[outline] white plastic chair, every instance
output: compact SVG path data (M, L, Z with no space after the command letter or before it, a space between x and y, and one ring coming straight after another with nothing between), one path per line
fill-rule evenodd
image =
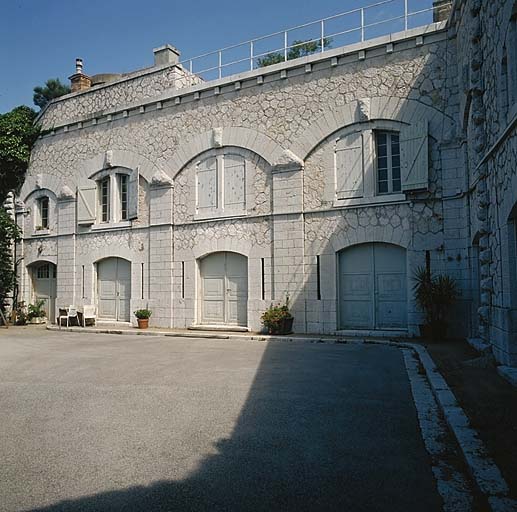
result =
M57 322L60 330L62 325L62 320L65 320L66 322L67 327L68 325L68 312L66 308L60 308L59 307L58 312Z
M67 310L67 318L66 322L67 322L66 326L69 327L70 323L70 319L75 318L78 325L80 325L79 319L78 316L78 311L76 306L74 305L70 305Z
M96 306L94 305L84 305L83 308L83 327L87 326L86 325L86 321L89 320L93 320L93 325L96 325Z

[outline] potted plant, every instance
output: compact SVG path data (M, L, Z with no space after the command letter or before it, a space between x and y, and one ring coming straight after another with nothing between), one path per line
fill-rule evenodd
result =
M292 332L292 327L294 319L289 310L289 295L287 295L285 303L271 304L267 310L262 314L261 319L262 322L269 334L288 334Z
M421 267L416 270L413 277L415 298L418 306L423 312L425 317L424 324L420 326L420 332L421 336L427 339L439 340L446 338L448 329L447 314L451 307L456 301L460 295L458 286L455 280L447 275L432 276L428 269Z
M28 304L28 308L27 318L30 324L40 324L46 322L46 312L43 308L46 300L40 299L33 304Z
M138 328L143 329L144 329L148 328L149 320L149 319L152 314L151 310L147 309L139 309L134 312L134 314L137 319L138 324Z

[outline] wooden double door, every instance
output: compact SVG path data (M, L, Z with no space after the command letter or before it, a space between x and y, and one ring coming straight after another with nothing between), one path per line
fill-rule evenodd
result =
M131 263L125 259L119 258L107 258L97 263L98 314L99 318L108 320L130 322L131 277Z
M367 243L350 247L340 252L338 256L339 323L341 329L407 329L407 293L406 252L404 248L395 245L383 243Z
M200 269L201 283L199 292L200 296L200 323L206 325L214 325L247 326L248 275L248 261L246 257L236 253L228 252L218 252L207 256L200 261Z

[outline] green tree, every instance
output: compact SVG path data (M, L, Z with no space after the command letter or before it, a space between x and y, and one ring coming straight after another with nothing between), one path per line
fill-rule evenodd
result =
M31 149L39 134L40 130L34 123L37 114L34 110L26 106L20 106L5 114L0 114L0 206L5 201L7 194L10 190L18 190L24 179L29 161Z
M60 82L59 77L54 79L50 79L46 81L45 86L38 86L33 89L34 93L33 98L34 104L42 109L53 99L62 96L71 92L70 87L67 85Z
M0 293L0 306L4 311L4 305L6 299L14 289L16 282L16 274L14 269L12 248L14 243L20 239L20 233L18 228L4 208L0 207Z
M321 50L322 42L321 40L313 41L299 40L295 40L287 52L287 60L291 60L316 53L317 51ZM282 62L285 60L284 54L279 52L273 52L257 59L257 67L264 67ZM323 38L323 48L325 49L330 47L332 41L331 38Z

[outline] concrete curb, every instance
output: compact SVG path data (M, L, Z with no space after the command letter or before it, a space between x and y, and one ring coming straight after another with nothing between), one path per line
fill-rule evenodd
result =
M61 328L62 331L99 334L124 334L146 336L157 336L210 339L237 339L243 341L325 343L378 344L410 349L415 352L425 371L433 393L443 414L447 424L455 437L470 473L480 490L486 497L492 512L517 512L517 501L508 497L509 489L507 484L498 467L489 455L478 434L471 426L468 418L459 405L455 396L438 370L435 364L425 347L414 343L404 341L400 342L389 340L356 340L344 337L292 336L246 335L239 333L216 334L199 332L142 331L134 329L98 329L75 327ZM60 327L47 325L48 330L58 331Z
M499 469L488 453L478 434L471 426L468 418L458 403L454 395L438 370L434 362L426 349L419 345L408 343L417 354L425 370L430 385L444 415L446 422L456 438L464 459L470 472L480 491L486 496L492 512L504 512L517 511L517 501L509 497L509 488Z

